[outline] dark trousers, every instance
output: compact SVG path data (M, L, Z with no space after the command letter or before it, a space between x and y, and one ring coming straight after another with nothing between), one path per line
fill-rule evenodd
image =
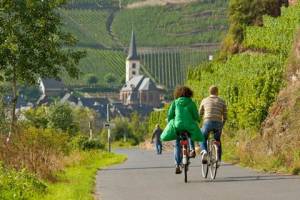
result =
M156 141L156 148L157 154L162 154L162 145L161 141Z

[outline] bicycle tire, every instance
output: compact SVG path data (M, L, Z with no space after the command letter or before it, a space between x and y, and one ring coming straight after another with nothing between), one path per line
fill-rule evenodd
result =
M206 158L207 156L206 160L207 159L206 163L203 163L202 158L201 156L201 167L202 177L206 179L208 175L209 167L209 157L207 154Z
M218 146L215 144L211 144L210 161L210 177L211 179L215 179L216 177L218 166Z

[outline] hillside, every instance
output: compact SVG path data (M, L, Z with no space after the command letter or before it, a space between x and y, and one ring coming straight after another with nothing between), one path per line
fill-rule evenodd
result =
M263 26L251 26L247 27L243 44L243 52L230 56L225 62L219 61L203 64L197 68L189 71L187 83L195 92L195 99L198 103L207 95L209 86L213 84L219 86L221 92L221 96L226 100L229 108L228 116L229 118L226 124L224 137L225 145L225 158L233 161L237 161L243 164L261 169L291 171L299 168L300 159L299 152L296 148L299 138L296 133L299 131L299 116L296 114L299 109L299 88L298 84L299 74L299 58L295 55L299 55L299 42L296 42L296 34L300 27L300 2L297 5L286 8L282 8L282 12L281 16L276 18L264 16L263 21ZM163 124L165 113L153 113L150 119L151 122L159 121ZM287 87L280 94L279 91L285 86ZM264 124L261 130L261 123Z
M231 56L225 63L216 63L209 65L204 69L199 68L195 70L190 71L188 83L196 92L196 98L200 100L207 94L207 89L211 84L215 84L219 86L221 90L221 95L227 102L229 106L229 118L226 128L228 133L224 137L227 142L227 158L237 160L243 164L262 169L273 170L293 170L295 163L299 163L299 157L295 156L291 159L291 154L286 154L290 149L289 145L280 143L291 139L284 140L278 137L277 143L272 140L277 137L273 134L278 127L274 126L271 132L272 137L262 137L259 133L261 124L267 117L272 118L272 112L269 114L269 108L277 98L279 91L286 83L283 75L291 68L288 66L296 64L290 60L295 56L291 53L295 39L296 34L300 26L300 6L299 2L296 6L287 8L282 8L282 15L276 19L265 15L263 21L264 27L251 26L247 28L243 45L245 52ZM289 98L295 98L296 91ZM291 118L294 114L290 113L287 115ZM263 128L262 132L267 132ZM293 133L289 132L289 137ZM262 148L258 148L259 144Z
M268 156L272 160L277 160L277 166L269 166L274 170L284 170L288 169L292 174L300 174L300 150L299 152L300 140L299 134L300 126L300 115L299 117L300 109L300 29L298 34L288 61L287 67L284 78L287 85L280 91L276 100L269 110L269 113L267 118L262 125L261 136L256 138L250 144L251 146L255 146L258 151L252 151L251 154L256 160L259 157ZM262 169L265 165L269 165L273 163L269 163L263 162L261 165Z
M178 84L182 84L185 80L185 75L189 67L193 67L199 63L208 59L208 55L214 54L218 47L218 44L226 32L227 26L226 10L228 1L221 0L213 1L208 0L202 1L168 0L145 1L133 0L122 1L120 6L119 1L111 0L71 0L67 5L59 10L64 20L64 30L74 34L78 40L78 47L87 50L87 58L81 61L80 66L82 73L80 80L70 80L66 77L63 78L68 85L74 86L85 85L86 83L85 79L91 72L100 77L98 84L102 86L106 84L103 80L104 76L109 73L114 73L117 67L119 72L125 72L125 66L126 50L128 47L130 36L132 29L136 33L137 37L138 50L141 55L144 73L150 76L159 84L164 86L169 89L173 89ZM117 74L117 83L122 84L125 74ZM151 6L143 4L147 2L151 2ZM118 63L118 66L112 66L112 63ZM124 58L124 61L120 61L120 56ZM119 56L114 56L117 51ZM96 54L101 55L97 58Z
M71 1L66 7L61 9L67 29L77 36L81 45L91 45L91 41L95 42L106 48L113 48L117 47L122 48L127 47L129 42L130 35L133 28L137 36L137 43L141 46L167 46L190 45L200 43L220 42L222 37L226 31L227 25L226 10L228 1L225 0L188 2L184 1L179 4L175 1L161 6L146 6L131 8L123 7L120 9L116 1L107 0L103 1L91 0L79 0ZM128 2L122 2L127 4Z

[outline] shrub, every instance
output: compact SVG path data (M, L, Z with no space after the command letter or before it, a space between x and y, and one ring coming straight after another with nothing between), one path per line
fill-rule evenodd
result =
M91 139L91 140L86 136L82 135L78 135L72 139L71 146L72 144L73 149L86 150L99 149L103 149L104 147L104 146L100 141L100 140L95 139Z
M30 109L25 112L24 111L24 115L29 125L39 128L47 128L49 122L48 118L47 113L48 108L44 106L42 106L32 109Z
M49 122L48 126L55 129L59 129L65 132L67 132L73 134L77 132L78 130L78 125L74 122L74 118L73 114L72 109L68 104L53 104L55 105L51 105L49 109L49 114L48 119L49 117Z
M12 137L8 144L0 143L0 158L6 166L9 166L18 170L25 168L43 178L52 179L54 178L54 173L62 169L63 165L62 161L61 161L64 156L68 154L69 150L68 139L69 139L68 135L57 131L53 129L40 129L32 127L26 127L18 130ZM1 141L5 141L2 136Z
M0 162L0 199L3 200L13 200L11 199L24 200L30 199L33 197L37 194L45 193L46 189L46 185L40 181L38 180L36 176L32 175L25 170L18 171L14 170L12 170L5 168Z

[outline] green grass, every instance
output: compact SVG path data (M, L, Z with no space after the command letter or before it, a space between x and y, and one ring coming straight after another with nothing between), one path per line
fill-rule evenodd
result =
M94 200L92 192L94 190L95 180L96 173L98 169L103 168L115 164L123 162L125 159L125 155L117 155L104 152L96 151L91 151L89 152L81 152L80 155L81 158L79 162L77 162L71 166L66 168L64 172L58 175L59 181L55 183L48 183L48 192L46 196L43 196L36 199L51 200Z

